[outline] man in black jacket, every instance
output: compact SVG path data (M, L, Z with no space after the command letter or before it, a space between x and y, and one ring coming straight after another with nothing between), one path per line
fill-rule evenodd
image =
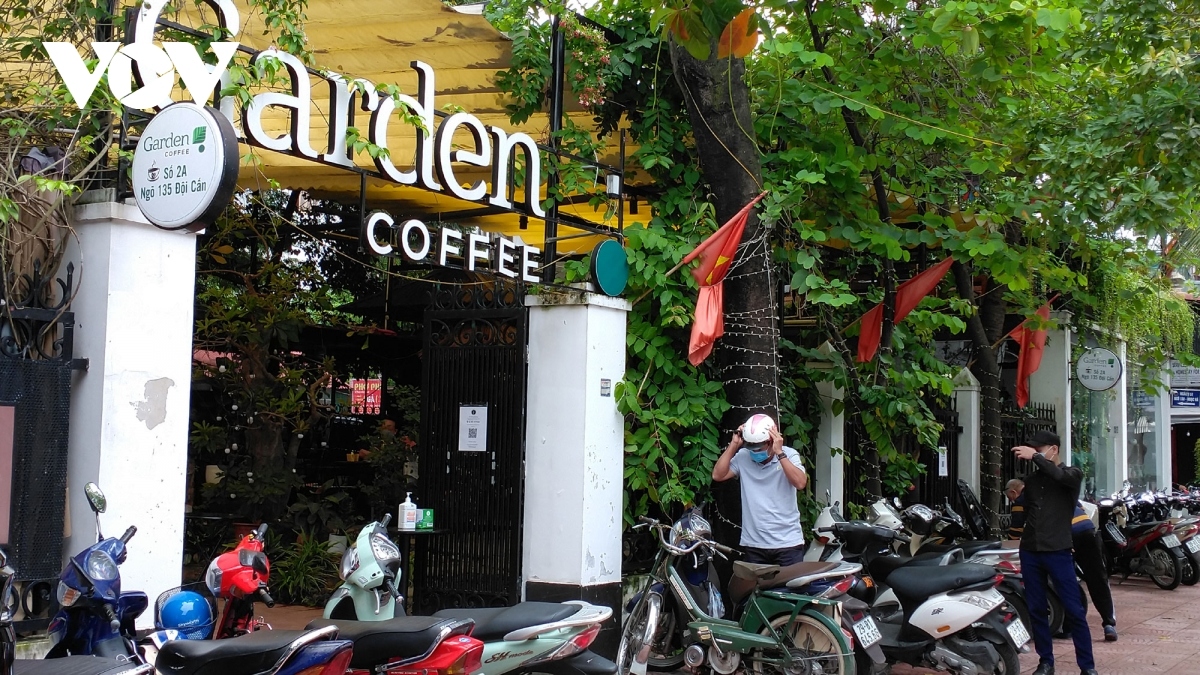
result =
M1036 469L1024 479L1025 523L1021 538L1020 555L1027 603L1029 607L1032 635L1040 662L1032 675L1054 675L1054 658L1052 637L1048 620L1047 584L1052 580L1060 595L1066 614L1066 628L1071 634L1081 675L1096 675L1090 633L1084 614L1072 556L1072 523L1082 481L1082 472L1077 468L1060 464L1059 449L1060 438L1055 434L1044 430L1035 432L1027 446L1019 446L1011 449L1019 460L1033 460Z

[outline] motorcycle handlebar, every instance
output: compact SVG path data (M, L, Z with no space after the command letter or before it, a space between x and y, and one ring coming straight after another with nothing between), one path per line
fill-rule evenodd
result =
M110 620L110 625L113 631L120 631L120 623L111 605L107 604L102 605L106 618Z
M267 523L263 522L255 532L255 537L259 540L263 540L268 527Z
M268 608L272 608L275 606L275 602L269 593L267 588L264 586L259 588L257 593L260 598L266 604Z
M392 515L391 513L387 513L380 522L382 527L386 529L387 526L390 522Z
M132 538L136 534L137 530L136 526L130 526L121 537L120 539L123 543L127 544Z

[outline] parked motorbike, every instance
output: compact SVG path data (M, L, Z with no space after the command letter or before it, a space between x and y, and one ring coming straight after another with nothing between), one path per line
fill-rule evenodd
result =
M631 601L617 656L618 672L645 675L654 657L656 664L670 663L681 656L684 665L694 673L701 671L728 675L744 664L757 673L769 668L792 673L817 673L848 675L855 667L851 640L838 621L838 602L782 590L762 590L779 586L780 566L734 563L735 574L748 583L749 591L735 612L736 621L713 616L687 585L688 558L732 554L734 550L711 540L711 526L696 509L690 509L671 526L643 516L638 527L652 528L659 538L659 550L645 587ZM692 560L691 568L700 567Z
M354 646L353 653L348 662L346 672L355 675L365 675L369 673L417 673L432 675L466 675L480 670L484 648L482 641L469 636L474 625L470 620L437 619L428 617L402 617L385 621L373 622L319 619L309 623L305 629L319 631L334 628L339 638L351 641Z
M214 558L207 569L204 582L189 584L168 590L159 595L155 603L155 625L158 630L177 630L182 639L226 639L269 627L262 618L255 615L254 599L262 600L269 608L275 604L268 587L270 563L263 551L267 526L264 522L257 530L243 536L235 548ZM217 603L218 598L224 601L218 619Z
M400 575L401 557L399 548L388 536L386 529L392 514L386 514L381 521L373 522L362 529L353 545L347 547L341 560L340 573L343 582L326 603L323 618L367 621L382 621L405 615L403 597L396 585Z
M0 675L62 675L66 673L73 675L152 675L155 669L151 666L124 658L100 658L93 656L68 656L52 660L16 659L16 635L13 619L13 604L6 599L13 597L16 572L8 563L7 556L0 549L0 597L6 600L0 603Z
M1028 650L1029 635L1023 622L997 588L1004 579L992 566L963 563L948 565L929 565L899 556L891 548L896 541L905 542L907 535L882 526L852 521L835 524L829 529L842 540L844 553L861 555L876 585L894 592L900 607L900 620L880 619L877 625L880 633L878 643L885 655L888 664L899 663L960 673L1018 673L1020 668L1019 653ZM877 664L869 670L861 668L859 672L886 673L888 668ZM862 652L855 651L860 663L865 664Z
M1191 586L1200 583L1200 536L1200 516L1191 515L1190 506L1193 499L1190 494L1170 491L1158 494L1154 502L1155 519L1169 521L1174 527L1173 533L1178 537L1183 546L1185 553L1182 563L1183 567L1181 581L1182 585Z
M366 526L343 556L341 570L344 581L327 603L324 611L325 623L315 622L309 626L333 624L350 627L350 636L383 634L409 631L425 622L466 621L475 625L471 636L483 642L482 663L462 672L495 675L506 673L547 673L551 675L613 675L616 666L611 661L588 651L605 621L613 614L611 609L577 601L558 603L526 602L510 607L442 610L429 617L404 617L403 598L397 587L400 576L400 550L387 534L389 514L381 520ZM377 629L370 626L392 626Z
M99 515L106 511L106 498L95 483L86 483L84 491L95 517L98 541L72 558L61 572L57 589L57 599L61 609L50 621L49 632L53 645L46 658L58 658L70 655L85 655L136 658L137 652L132 640L135 633L135 620L148 606L147 596L141 592L122 592L119 566L127 557L126 545L137 531L132 525L120 538L104 537L100 530Z
M306 631L264 630L222 640L170 639L176 631L162 631L152 636L159 647L154 662L156 670L162 675L319 675L346 675L349 671L354 647L349 640L339 639L337 627L329 626L318 630Z
M1135 501L1127 496L1119 495L1115 498L1099 500L1099 509L1101 526L1100 531L1107 559L1107 567L1110 573L1121 573L1126 578L1132 575L1147 575L1156 585L1165 590L1174 590L1181 583L1184 552L1181 543L1173 532L1174 526L1169 522L1154 520L1135 520L1136 510L1130 511Z

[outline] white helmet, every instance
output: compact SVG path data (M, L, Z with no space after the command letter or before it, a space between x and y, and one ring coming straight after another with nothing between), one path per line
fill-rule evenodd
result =
M777 426L770 416L763 414L757 414L750 417L742 426L741 433L744 445L752 449L757 449L771 440L770 432Z

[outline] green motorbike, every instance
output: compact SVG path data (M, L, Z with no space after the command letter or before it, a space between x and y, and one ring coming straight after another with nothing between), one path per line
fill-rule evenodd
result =
M732 549L711 540L711 527L697 509L689 509L672 527L645 517L637 527L649 527L658 534L659 550L645 587L630 601L617 657L618 674L645 675L648 670L680 670L728 675L743 667L747 673L766 675L851 675L856 670L850 637L840 628L840 607L837 602L784 591L753 588L731 613L737 620L726 620L722 599L709 573L713 556L736 553Z

